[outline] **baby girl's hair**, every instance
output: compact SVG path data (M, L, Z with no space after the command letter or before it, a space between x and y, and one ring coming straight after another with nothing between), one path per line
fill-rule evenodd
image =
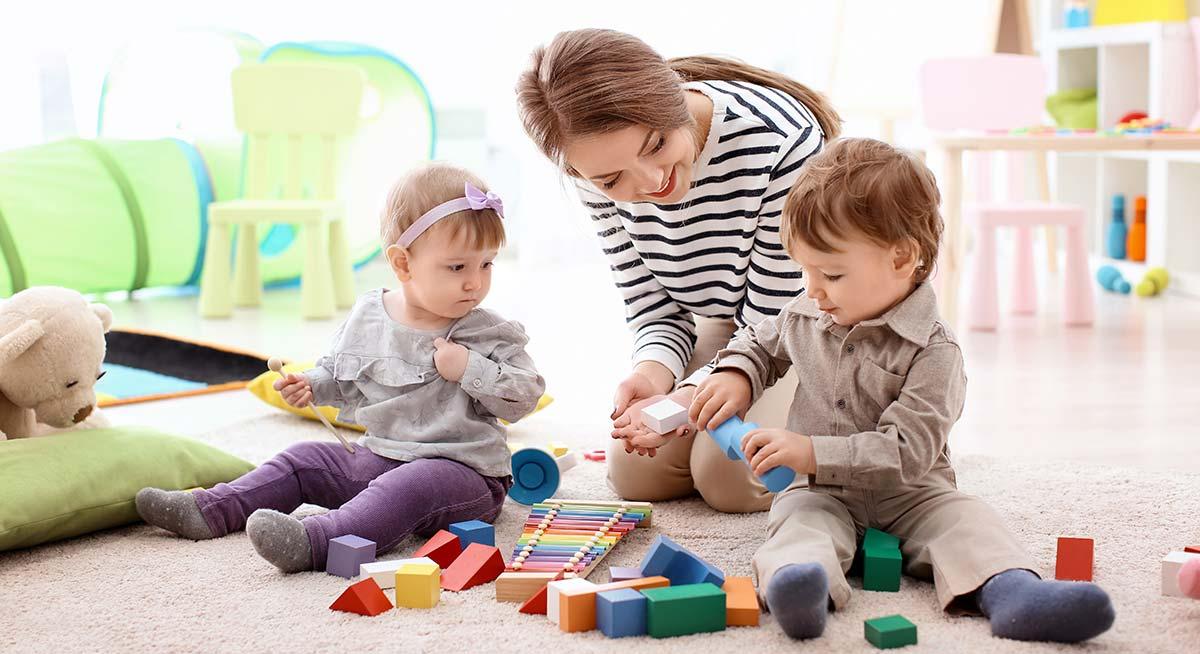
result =
M415 168L395 183L389 192L380 221L380 235L385 248L397 243L404 231L424 214L443 203L463 197L466 182L485 192L489 189L484 182L469 171L446 163L433 162ZM438 230L449 230L456 238L465 231L472 247L481 250L498 249L504 245L506 238L502 219L492 208L477 210L466 209L450 215L434 224L422 236ZM419 235L412 245L417 247L422 239Z
M781 243L789 253L797 239L822 252L835 252L829 238L849 239L857 232L879 245L888 246L909 243L916 247L918 259L914 280L921 282L930 276L936 263L943 224L939 211L940 197L935 178L928 168L912 154L877 140L861 138L844 138L832 142L805 164L784 205L780 231Z

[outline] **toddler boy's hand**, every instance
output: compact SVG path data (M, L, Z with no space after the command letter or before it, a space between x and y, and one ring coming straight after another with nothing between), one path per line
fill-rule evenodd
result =
M303 375L289 372L287 375L276 380L273 385L274 389L280 392L282 397L289 405L299 408L303 408L309 405L312 399L312 388L307 378Z
M436 368L441 376L448 381L458 383L462 378L468 363L468 351L466 347L443 338L439 338L434 341L435 350L434 359Z
M710 374L697 388L689 409L689 420L700 429L711 431L735 415L742 415L750 408L752 390L749 379L742 373L732 370L726 370Z

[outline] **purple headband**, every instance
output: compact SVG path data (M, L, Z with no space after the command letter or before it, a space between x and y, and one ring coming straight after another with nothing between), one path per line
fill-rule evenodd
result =
M492 209L503 219L503 205L501 199L495 194L491 192L485 193L466 181L464 189L464 196L441 204L427 212L405 230L398 240L397 244L406 248L424 232L437 222L452 214L469 209L474 210Z

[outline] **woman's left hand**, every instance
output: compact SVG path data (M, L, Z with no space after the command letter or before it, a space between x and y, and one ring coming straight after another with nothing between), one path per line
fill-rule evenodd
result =
M468 351L466 347L443 338L437 338L434 342L435 349L434 360L436 368L441 376L448 381L458 383L461 379L466 369L468 361Z
M815 474L814 454L811 439L807 436L777 428L760 428L748 432L743 438L741 444L744 455L755 475L760 477L776 467L785 466L801 474Z

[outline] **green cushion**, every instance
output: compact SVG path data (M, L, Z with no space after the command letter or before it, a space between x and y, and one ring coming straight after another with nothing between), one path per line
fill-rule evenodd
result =
M143 427L120 427L107 429L85 430L36 438L0 441L0 540L0 551L32 546L139 521L134 504L134 496L142 488L184 489L210 486L235 479L253 468L251 463L195 440L171 435Z

